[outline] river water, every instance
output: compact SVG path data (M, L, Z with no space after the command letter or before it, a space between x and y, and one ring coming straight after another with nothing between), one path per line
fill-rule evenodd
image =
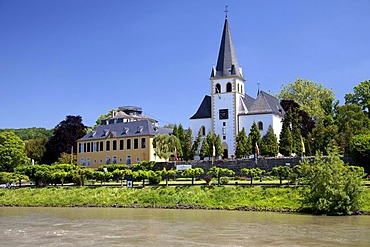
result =
M370 216L331 217L263 212L222 211L200 210L144 209L104 208L0 208L0 246L159 246L370 246Z

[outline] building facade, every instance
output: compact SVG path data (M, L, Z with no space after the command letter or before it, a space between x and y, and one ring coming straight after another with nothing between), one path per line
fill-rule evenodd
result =
M195 136L200 129L204 136L209 132L220 135L224 152L224 158L229 158L234 155L236 146L236 137L238 133L244 127L248 135L254 121L258 126L262 137L265 134L269 126L272 126L278 139L282 126L281 122L284 112L278 100L271 95L263 91L259 91L256 98L251 97L245 93L246 86L242 70L238 64L229 26L227 15L224 24L222 38L218 56L217 65L212 68L210 79L210 96L206 95L203 100L196 113L190 119L190 125Z
M77 141L78 150L77 155L77 161L80 166L90 167L95 168L105 164L128 164L126 165L136 164L143 160L156 161L164 161L157 157L152 145L154 136L160 134L170 134L173 130L159 127L156 121L142 115L141 108L133 107L121 107L117 112L113 112L112 116L102 120L102 123L92 131Z

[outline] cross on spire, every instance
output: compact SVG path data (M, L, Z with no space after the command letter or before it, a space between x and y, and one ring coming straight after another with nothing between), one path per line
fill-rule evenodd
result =
M227 17L227 13L229 12L228 7L228 5L225 5L225 12L224 10L225 14L226 19Z

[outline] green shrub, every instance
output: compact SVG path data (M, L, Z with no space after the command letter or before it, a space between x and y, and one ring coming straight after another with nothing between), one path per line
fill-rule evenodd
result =
M224 184L228 184L230 180L230 178L228 177L221 177L220 179L220 183L224 185Z

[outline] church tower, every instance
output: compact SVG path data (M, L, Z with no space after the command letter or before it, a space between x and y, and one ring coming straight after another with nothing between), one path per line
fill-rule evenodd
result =
M228 158L235 153L235 149L236 145L235 140L239 129L238 122L238 114L243 111L244 111L245 107L243 104L244 92L245 88L244 83L245 81L241 69L238 64L234 46L232 41L230 29L227 16L226 15L222 36L218 57L217 64L212 70L210 78L211 94L211 103L212 125L211 123L212 132L221 137L222 144L224 151L224 158Z

